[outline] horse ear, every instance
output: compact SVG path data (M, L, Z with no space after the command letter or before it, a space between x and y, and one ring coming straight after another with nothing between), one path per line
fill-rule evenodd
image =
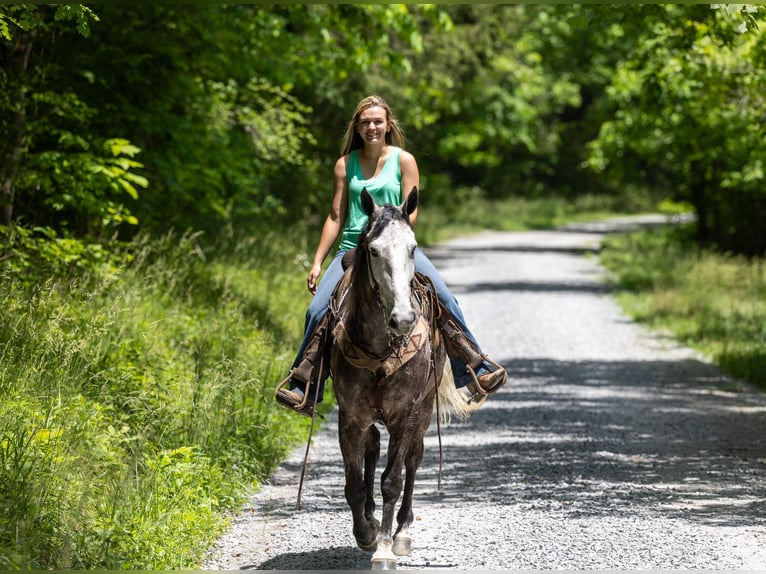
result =
M417 208L419 200L419 195L418 188L414 185L402 206L402 210L405 214L407 216L411 215L415 210Z
M362 208L369 218L374 211L376 206L374 200L370 194L365 187L361 193L361 198Z

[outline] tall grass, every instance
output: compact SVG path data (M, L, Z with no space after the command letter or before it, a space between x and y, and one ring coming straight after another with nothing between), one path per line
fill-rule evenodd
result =
M264 235L244 240L221 240L206 246L201 237L169 235L158 241L138 241L132 246L134 262L123 270L81 275L77 284L64 284L54 277L31 288L6 272L2 275L0 334L0 569L131 568L159 569L193 567L224 525L223 510L234 507L249 488L273 469L291 445L305 438L305 420L276 407L271 395L277 381L287 371L300 335L308 296L303 285L306 245L299 236Z
M663 329L710 358L733 376L755 383L766 388L766 270L763 259L750 259L699 249L691 239L692 226L610 237L606 242L600 259L610 272L619 291L619 299L627 311L638 320L658 329Z

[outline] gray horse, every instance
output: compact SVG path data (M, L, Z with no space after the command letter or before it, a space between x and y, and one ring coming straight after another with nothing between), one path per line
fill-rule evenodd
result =
M336 315L335 340L331 355L334 391L339 408L339 440L345 467L345 495L353 516L353 533L360 548L372 552L371 569L396 569L396 555L408 555L412 546L408 529L413 520L412 503L415 476L424 452L424 436L431 422L437 395L442 408L463 417L471 410L466 401L455 389L445 351L435 327L435 296L427 279L415 273L414 254L417 243L408 219L419 201L416 187L401 206L378 206L366 190L362 191L362 205L369 218L367 226L360 238L353 260L331 303L332 312ZM374 482L376 465L380 457L380 432L376 425L384 425L389 433L387 463L380 479L383 503L381 521L375 518ZM405 474L403 498L397 515L397 528L392 537L394 509L402 491L402 470Z

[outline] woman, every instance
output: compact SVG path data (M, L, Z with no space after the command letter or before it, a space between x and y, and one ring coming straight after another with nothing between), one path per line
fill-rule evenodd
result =
M289 375L277 388L276 399L280 404L310 417L314 406L309 400L315 392L305 393L307 383L320 383L318 400L321 400L323 383L328 374L328 360L321 361L323 324L331 295L343 274L342 258L347 251L355 247L368 219L361 206L361 189L366 188L378 204L401 204L412 189L419 186L419 171L414 155L404 150L405 140L404 135L388 104L379 96L369 96L360 101L345 133L342 153L334 168L334 194L329 214L325 221L307 280L307 288L315 296L307 309L304 339ZM434 285L443 310L439 326L444 334L457 387L468 386L474 396L484 396L497 390L508 380L506 371L483 355L478 344L465 323L461 309L441 276L422 250L418 248L415 254L415 270L428 276ZM321 282L317 283L321 273L321 266L340 236L339 247ZM415 225L417 209L410 216L410 223ZM321 374L320 363L325 363ZM290 390L283 388L289 382Z

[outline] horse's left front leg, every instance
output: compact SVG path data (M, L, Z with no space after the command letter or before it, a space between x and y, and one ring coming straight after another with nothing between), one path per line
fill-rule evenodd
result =
M371 560L371 569L376 570L391 570L396 569L396 557L393 551L393 541L392 534L394 510L402 489L402 473L404 456L407 449L402 447L406 434L401 429L393 432L389 429L390 434L387 465L381 476L381 488L383 500L382 513L380 525L380 531L377 538L377 549Z
M423 457L424 443L422 436L412 440L410 447L405 459L405 480L401 506L397 515L397 527L393 543L393 552L400 556L409 556L411 552L411 544L412 540L409 534L409 527L414 519L412 508L415 478L418 469Z

